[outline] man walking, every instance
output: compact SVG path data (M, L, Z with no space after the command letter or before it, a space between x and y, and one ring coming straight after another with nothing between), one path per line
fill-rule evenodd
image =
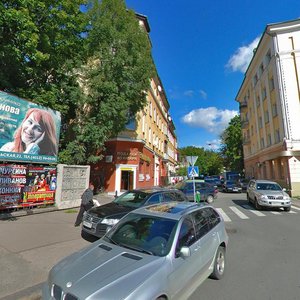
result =
M93 193L94 187L93 183L90 183L89 186L84 192L81 197L81 202L80 209L75 222L74 226L76 227L80 225L82 221L83 215L83 213L93 207L94 203L93 202Z

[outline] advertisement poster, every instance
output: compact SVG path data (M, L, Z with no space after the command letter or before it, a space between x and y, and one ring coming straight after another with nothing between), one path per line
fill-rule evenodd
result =
M41 205L45 205L54 204L55 199L56 181L56 167L38 166L33 166L9 164L0 164L0 210L29 207L33 207Z
M59 138L61 122L61 116L59 112L53 110L25 100L13 95L0 91L0 160L4 161L44 163L56 163L57 161Z

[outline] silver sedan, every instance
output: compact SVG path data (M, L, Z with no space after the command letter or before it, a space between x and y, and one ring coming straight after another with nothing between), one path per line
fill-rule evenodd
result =
M219 279L223 277L225 269L225 256L228 240L223 220L216 210L211 206L193 203L171 202L141 208L129 213L102 238L84 249L64 259L53 267L43 288L43 299L65 299L69 300L88 299L124 299L128 300L145 299L187 299L192 292L208 277Z

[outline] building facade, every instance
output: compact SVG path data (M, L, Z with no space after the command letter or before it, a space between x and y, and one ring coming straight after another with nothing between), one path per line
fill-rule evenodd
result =
M247 177L251 177L274 180L290 190L293 196L300 195L300 132L299 128L300 112L300 19L292 21L267 25L247 70L242 84L236 98L239 103L242 126L245 173Z
M154 186L162 186L170 183L170 177L175 173L177 164L177 140L175 132L175 127L169 112L170 106L160 79L158 75L151 79L149 92L147 90L147 104L127 125L126 129L116 137L107 141L103 155L103 159L97 164L92 167L91 174L91 179L95 182L96 186L101 187L108 193L119 194L130 189ZM137 15L141 27L149 33L150 29L146 16Z

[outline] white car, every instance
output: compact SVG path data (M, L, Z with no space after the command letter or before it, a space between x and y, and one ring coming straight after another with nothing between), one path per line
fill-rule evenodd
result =
M286 193L286 189L281 187L278 183L272 181L266 180L254 180L254 179L249 182L247 190L247 198L249 202L254 204L255 207L258 211L264 207L275 208L282 208L286 211L290 211L291 207L291 200L290 196Z

